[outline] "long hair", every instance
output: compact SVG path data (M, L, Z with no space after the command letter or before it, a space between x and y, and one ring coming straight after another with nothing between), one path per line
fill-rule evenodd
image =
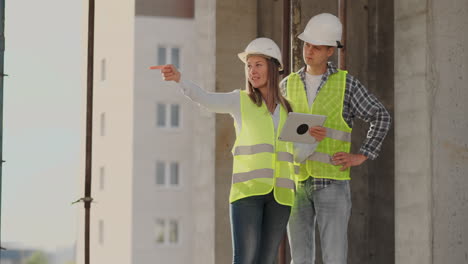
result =
M293 111L291 106L287 99L283 97L280 91L279 85L280 77L279 69L280 65L276 59L265 57L267 62L267 72L268 76L267 81L267 85L268 89L267 98L265 98L266 105L269 110L274 109L277 102L279 102L288 113ZM258 89L253 87L249 81L248 77L248 73L246 71L246 91L253 103L260 107L263 102L261 94Z

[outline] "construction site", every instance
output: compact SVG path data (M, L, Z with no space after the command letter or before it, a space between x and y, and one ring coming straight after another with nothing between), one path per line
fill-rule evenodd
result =
M272 39L281 48L285 76L304 67L303 42L297 38L311 17L321 13L330 13L339 17L343 26L342 48L331 57L334 64L360 80L365 87L380 100L392 117L392 125L383 142L379 156L351 169L351 188L352 208L348 231L348 264L468 264L468 113L466 80L468 75L468 0L403 1L399 0L318 1L314 0L132 0L125 1L83 1L81 28L82 109L79 189L82 193L76 207L79 215L75 250L76 264L144 264L148 263L195 264L212 264L233 263L229 203L233 163L232 149L237 138L231 115L212 113L188 100L174 85L163 81L160 74L147 69L153 65L173 64L190 80L209 92L229 92L246 87L244 66L237 56L255 38L264 37ZM357 153L368 132L369 124L356 119L351 137L351 153ZM275 264L292 263L289 242L285 233ZM318 237L316 263L322 263ZM5 49L2 44L2 75Z

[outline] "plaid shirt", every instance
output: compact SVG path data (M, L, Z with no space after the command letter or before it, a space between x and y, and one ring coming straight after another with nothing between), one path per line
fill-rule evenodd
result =
M347 74L344 100L343 105L343 117L347 124L352 128L354 118L358 118L370 123L369 129L366 137L360 148L359 153L364 155L372 160L378 157L384 139L391 125L391 116L380 101L372 94L355 78L351 75ZM323 75L317 91L317 94L327 81L330 75L338 72L337 68L332 62L328 62L327 70ZM313 190L324 188L333 183L335 180L315 178L310 177L313 181ZM307 92L305 79L306 73L305 66L297 72L301 79ZM287 77L280 84L283 94L286 95Z

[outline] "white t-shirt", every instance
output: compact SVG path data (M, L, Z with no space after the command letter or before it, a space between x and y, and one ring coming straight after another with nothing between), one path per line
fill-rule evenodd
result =
M308 73L306 73L305 80L306 84L307 94L309 106L310 107L314 101L317 93L318 88L320 84L323 74L321 75L312 75Z
M317 92L319 86L323 75L312 75L306 72L305 81L307 93L307 97L309 106L310 108L315 99ZM295 161L299 162L303 162L307 159L309 155L313 154L318 144L318 143L311 144L303 143L294 143L294 157Z

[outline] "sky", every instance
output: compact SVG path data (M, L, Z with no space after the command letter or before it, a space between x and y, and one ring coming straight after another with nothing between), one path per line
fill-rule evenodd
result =
M2 202L2 217L1 238L4 245L12 244L52 251L60 248L72 246L76 240L78 211L83 204L71 205L71 202L83 196L83 191L78 187L84 176L78 174L83 158L80 153L82 122L81 110L84 96L81 59L86 53L82 49L82 1L46 0L6 0L5 25L6 44L5 57L5 73L9 75L4 81L3 158L6 162L3 167Z

